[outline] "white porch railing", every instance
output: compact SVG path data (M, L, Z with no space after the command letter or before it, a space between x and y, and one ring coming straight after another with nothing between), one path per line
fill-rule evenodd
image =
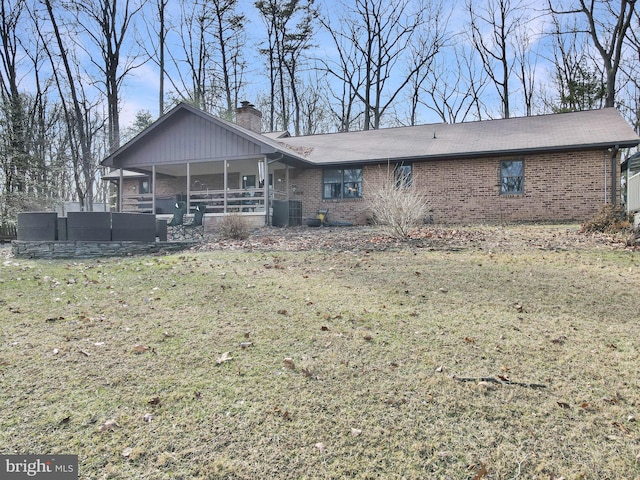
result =
M638 173L629 178L627 182L627 206L629 212L633 212L640 211L640 173Z
M194 207L199 204L205 207L205 213L221 214L228 213L265 212L264 189L244 190L246 189L229 189L225 192L224 190L194 191L190 191L190 205Z

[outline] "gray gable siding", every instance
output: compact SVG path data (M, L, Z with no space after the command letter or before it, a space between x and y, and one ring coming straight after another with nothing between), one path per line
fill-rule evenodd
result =
M116 167L129 168L168 164L241 158L258 157L262 155L260 145L221 126L210 120L186 111L178 112L171 121L161 125L127 149L126 155L116 155L114 163Z

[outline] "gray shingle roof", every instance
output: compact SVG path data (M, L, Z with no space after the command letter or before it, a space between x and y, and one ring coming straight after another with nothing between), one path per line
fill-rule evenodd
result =
M392 160L408 160L422 158L455 158L486 155L525 153L533 151L557 151L581 148L603 148L615 146L630 147L640 144L640 139L615 108L598 110L454 124L433 124L411 127L402 127L376 130L285 138L279 141L283 151L293 151L313 164L358 163Z

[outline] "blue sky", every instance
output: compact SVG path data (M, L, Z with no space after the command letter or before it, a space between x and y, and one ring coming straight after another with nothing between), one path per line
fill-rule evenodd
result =
M130 123L138 110L149 110L155 118L158 113L158 96L159 74L155 63L149 62L131 73L122 91L122 121L123 125ZM264 72L264 58L258 54L259 43L266 34L262 21L259 17L252 1L246 0L240 0L241 10L248 18L247 30L248 36L247 40L248 46L246 52L249 69L246 76L250 83L246 90L247 100L254 102L256 97L267 90L268 82ZM335 49L330 38L319 30L316 39L317 46L314 53L323 58L329 58L335 54ZM466 21L466 17L463 7L463 2L455 2L456 10L453 14L450 23L452 29L461 29ZM530 24L533 33L530 38L533 42L537 42L543 29L543 19L538 19ZM331 0L320 0L317 5L324 11L336 11L337 7ZM425 111L422 120L427 121L438 121L436 116ZM181 48L174 35L168 39L173 43L173 48ZM466 41L465 37L458 35L455 41L459 44ZM537 68L543 70L549 67L540 63Z
M120 90L121 104L121 126L125 129L133 120L139 110L148 110L155 119L158 115L158 97L159 75L157 66L151 61L130 72ZM252 0L239 0L239 10L247 16L247 47L245 51L246 59L249 66L246 77L249 83L244 92L243 98L255 103L259 95L268 92L268 82L265 72L265 60L258 53L259 44L266 35L263 23L259 16ZM544 35L545 18L531 14L533 18L528 22L530 47L538 53L543 52L547 41ZM448 26L455 31L464 31L468 15L464 9L464 1L458 0L448 5L454 9ZM313 53L322 58L332 58L336 52L331 39L319 29L315 40L317 45ZM539 86L548 80L552 65L540 56L536 64L536 80ZM342 20L335 12L339 11L339 5L333 0L317 0L316 5L324 12L332 12L334 23ZM419 123L439 122L438 117L426 109L421 110ZM489 86L485 91L485 98L488 104L495 104L497 99L493 86ZM180 49L179 38L173 32L168 38L168 48ZM458 34L452 43L462 46L468 41L466 35ZM179 11L179 2L170 0L169 7L175 14ZM522 106L514 105L514 115L524 115ZM141 37L145 34L141 22L136 29L136 34ZM80 53L85 56L81 62L86 66L91 65L87 53ZM145 15L153 15L152 5L146 7ZM445 55L452 55L452 45ZM84 85L91 84L88 77ZM170 89L168 81L164 88ZM402 109L403 102L401 99L399 108ZM167 67L172 68L167 59ZM133 28L129 34L132 39ZM140 16L137 21L142 21Z

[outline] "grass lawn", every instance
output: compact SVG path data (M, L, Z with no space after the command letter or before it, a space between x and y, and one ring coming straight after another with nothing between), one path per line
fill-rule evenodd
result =
M393 246L383 250L355 249L298 251L218 250L162 256L68 261L2 259L0 274L0 454L78 454L82 479L278 479L282 478L533 479L640 479L640 252L566 245L561 248L444 248L441 242L431 248Z

